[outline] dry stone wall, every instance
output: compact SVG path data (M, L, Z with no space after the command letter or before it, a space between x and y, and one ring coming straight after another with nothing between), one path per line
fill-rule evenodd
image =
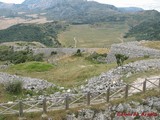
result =
M129 56L129 58L134 58L147 56L154 57L160 57L160 50L153 49L142 46L141 47L141 43L139 42L125 42L127 43L113 44L111 47L110 53L109 53L107 57L107 61L108 63L116 61L115 56L115 54L123 54L127 56Z
M138 61L121 66L116 68L112 69L105 73L102 73L100 76L94 77L88 80L88 83L84 86L82 87L82 91L85 92L90 91L92 93L96 92L100 92L108 89L109 85L111 88L111 89L115 89L124 85L124 84L122 80L121 81L122 77L129 77L134 74L137 73L146 71L154 69L160 69L160 59L151 59L149 60L144 60Z
M92 53L99 50L100 48L36 48L38 49L33 49L35 55L36 54L43 53L46 57L50 56L52 52L63 53L67 55L71 55L77 52L78 49L80 49L82 53L83 52L87 52Z
M11 75L6 73L0 72L0 84L7 84L9 82L17 81L21 81L23 83L23 87L24 89L33 90L42 90L50 87L54 87L55 85L51 83L50 83L45 80L34 78L27 77L23 77L15 75Z

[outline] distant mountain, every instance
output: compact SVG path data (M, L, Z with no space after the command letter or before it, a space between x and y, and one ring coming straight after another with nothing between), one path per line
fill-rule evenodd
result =
M98 3L98 2L83 0L26 0L21 4L12 4L0 3L0 15L2 14L1 9L8 9L12 11L11 17L15 15L14 11L15 12L26 12L26 14L38 14L43 12L47 18L47 19L60 21L59 20L67 21L73 24L91 24L97 22L105 22L112 21L110 22L123 21L121 22L128 21L129 18L132 22L134 20L138 21L142 21L145 17L145 19L154 16L154 13L153 15L149 13L149 15L146 11L146 14L143 9L134 7L122 8L118 8L112 5Z
M12 8L15 4L12 4L0 2L0 9L8 9Z
M142 8L134 7L121 7L118 9L122 12L128 13L133 12L137 12L144 11Z

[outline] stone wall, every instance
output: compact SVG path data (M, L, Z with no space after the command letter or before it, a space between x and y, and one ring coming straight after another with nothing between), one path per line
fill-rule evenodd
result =
M45 56L46 57L50 56L53 51L59 53L63 53L67 55L71 55L77 52L78 49L80 49L82 53L83 52L87 52L92 53L99 50L100 48L36 48L38 49L33 49L34 53L36 54L43 53Z
M45 80L34 78L27 77L23 77L15 75L11 75L6 73L0 72L0 84L8 84L6 83L11 82L16 81L14 80L21 81L23 84L23 88L29 90L42 90L50 87L54 87L55 85L51 83L50 83Z
M147 71L155 69L160 69L160 59L150 59L148 60L144 60L138 61L121 66L120 66L116 68L112 69L105 73L103 73L99 76L91 78L88 80L86 85L82 87L82 91L85 92L90 91L91 93L96 92L100 92L108 89L108 87L109 85L111 89L116 89L116 88L124 85L123 80L122 82L122 77L129 77L135 74L136 73Z
M107 57L107 61L108 63L116 61L115 56L115 54L123 54L127 56L129 56L129 58L134 58L147 56L154 57L160 57L160 50L153 49L142 46L141 47L141 43L139 42L126 42L128 43L113 44L111 47L110 53L109 53Z

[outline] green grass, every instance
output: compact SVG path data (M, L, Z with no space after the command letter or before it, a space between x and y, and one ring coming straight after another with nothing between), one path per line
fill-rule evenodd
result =
M16 74L22 76L28 76L28 77L44 79L55 84L69 88L70 87L75 87L80 85L85 84L86 79L89 79L95 76L97 76L101 74L102 72L106 72L111 69L117 67L117 64L115 63L108 64L102 63L98 63L92 62L84 58L88 55L84 55L81 57L74 57L74 56L62 59L63 60L60 60L54 65L42 62L30 62L17 65L14 65L7 69L1 71L10 73L11 74ZM130 59L126 61L125 61L124 65L125 64L139 60L143 60L145 58L138 58L136 59Z
M65 31L60 34L59 33L58 39L62 46L69 47L74 47L75 45L74 36L78 42L77 43L77 47L92 48L96 47L99 48L104 47L108 47L112 44L114 43L118 43L122 42L120 39L123 35L128 30L128 26L124 23L120 22L122 23L115 22L117 23L107 22L109 23L98 23L95 25L87 25L89 24L83 25L71 25L69 29Z
M111 64L96 64L89 61L84 58L86 57L69 57L58 61L52 68L52 65L44 63L43 64L45 65L42 65L38 63L38 68L36 63L35 62L31 62L17 65L14 65L9 68L5 70L3 70L3 72L7 72L11 74L17 74L22 76L26 76L30 77L43 79L48 80L48 81L61 86L68 87L78 86L79 85L84 84L85 80L91 78L91 77L100 75L101 73L110 69L114 67L116 67L116 65L115 63ZM48 67L46 69L40 66ZM39 71L43 71L44 72L39 72ZM49 65L49 70L48 68ZM36 65L36 69L35 67Z
M18 70L20 71L23 70L21 71L25 70L27 72L41 72L48 71L53 68L53 65L51 64L46 63L42 62L27 62L29 63L24 63L12 66L11 69L14 70Z

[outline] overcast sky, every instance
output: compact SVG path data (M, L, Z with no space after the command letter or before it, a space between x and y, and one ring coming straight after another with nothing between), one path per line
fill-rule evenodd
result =
M131 6L136 7L140 7L144 9L155 9L159 11L160 11L160 0L94 0L102 3L110 4L114 5L118 7L129 7ZM0 1L8 3L21 3L25 0L0 0Z

